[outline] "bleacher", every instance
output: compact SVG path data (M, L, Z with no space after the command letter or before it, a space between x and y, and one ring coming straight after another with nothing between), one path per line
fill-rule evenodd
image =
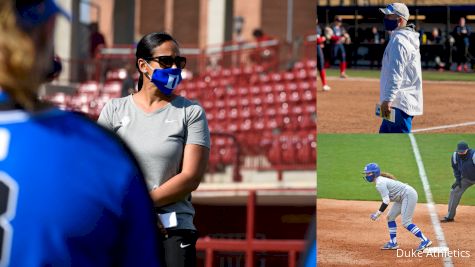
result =
M219 165L233 164L236 145L228 137L220 135L213 135L213 133L222 133L234 135L237 139L241 154L245 156L265 156L271 166L263 164L253 165L259 169L314 169L316 158L315 148L316 122L316 82L314 61L299 62L290 72L261 72L258 67L254 69L225 69L204 73L199 79L184 81L179 93L186 97L197 101L202 105L206 112L210 130L212 134L212 150L209 165L212 170L219 169Z
M260 170L270 169L281 170L314 170L316 159L316 83L315 60L297 62L291 71L265 71L259 66L244 68L226 68L204 72L200 76L190 79L185 79L177 89L177 93L199 103L205 109L212 138L212 148L209 164L209 172L221 172L226 166L235 164L238 156L242 167L251 167ZM97 119L105 103L112 98L120 97L123 79L126 75L123 69L115 69L106 73L106 79L104 83L89 81L81 83L73 95L58 93L44 97L61 108L83 112L93 119ZM260 157L265 159L245 165L242 164L246 156Z

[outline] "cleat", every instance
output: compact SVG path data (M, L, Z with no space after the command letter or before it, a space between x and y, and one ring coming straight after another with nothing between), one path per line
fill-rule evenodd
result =
M452 219L450 219L446 217L445 217L439 221L442 223L445 223L454 222L454 221L453 217Z
M394 250L399 248L399 247L397 243L387 242L382 248L381 246L381 250Z
M426 241L422 241L418 248L417 247L416 251L422 251L426 248L430 246L431 246L432 242L428 239Z
M340 74L340 78L344 78L343 79L345 78L349 78L348 77L345 72L343 72Z
M323 91L330 91L331 89L331 87L327 85L324 85L323 87Z

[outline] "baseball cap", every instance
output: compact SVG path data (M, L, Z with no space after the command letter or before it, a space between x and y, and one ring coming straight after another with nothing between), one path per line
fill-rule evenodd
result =
M20 24L25 27L30 28L36 25L41 24L47 21L51 16L56 15L63 15L66 19L71 20L71 16L59 6L58 6L54 0L15 0L15 6Z
M379 9L383 14L388 15L394 14L405 19L407 22L409 19L409 15L410 17L409 11L406 5L402 3L391 3L393 4L389 4L386 8L379 8Z
M469 150L468 144L466 142L462 141L458 143L457 146L457 151L458 153L462 153L466 151L468 148Z

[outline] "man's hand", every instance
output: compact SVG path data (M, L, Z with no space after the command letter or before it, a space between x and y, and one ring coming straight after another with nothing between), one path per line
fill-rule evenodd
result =
M454 189L457 187L460 187L461 189L461 181L460 180L456 180L454 184L453 184L451 188Z
M389 101L383 101L381 104L381 113L383 116L384 117L389 117L391 110L391 102Z

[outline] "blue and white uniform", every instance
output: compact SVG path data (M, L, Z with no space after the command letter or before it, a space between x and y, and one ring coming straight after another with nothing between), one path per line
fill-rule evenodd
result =
M36 266L160 266L159 262L156 236L150 233L156 232L156 220L145 182L133 158L126 148L118 139L96 124L77 114L61 111L55 108L32 115L22 110L0 111L0 211L2 246L0 266L13 266L17 267Z
M398 215L402 215L402 224L407 230L411 232L423 242L428 240L423 234L421 230L414 224L412 222L413 217L418 198L418 195L415 189L407 184L382 176L380 176L375 179L376 188L380 194L384 203L387 204L394 202L387 216L388 226L390 234L390 242L397 245L396 234L396 228L397 226L395 221Z
M381 249L388 250L393 250L399 248L396 238L397 226L395 220L397 216L401 214L403 226L421 240L421 242L416 251L420 251L430 246L432 243L422 232L416 225L412 223L412 219L417 202L418 196L414 188L406 184L394 179L388 178L389 174L382 174L379 165L376 163L369 163L364 167L365 180L369 182L374 182L377 189L381 196L383 202L379 210L371 215L371 218L374 222L385 210L391 201L394 203L390 211L387 216L390 239Z

